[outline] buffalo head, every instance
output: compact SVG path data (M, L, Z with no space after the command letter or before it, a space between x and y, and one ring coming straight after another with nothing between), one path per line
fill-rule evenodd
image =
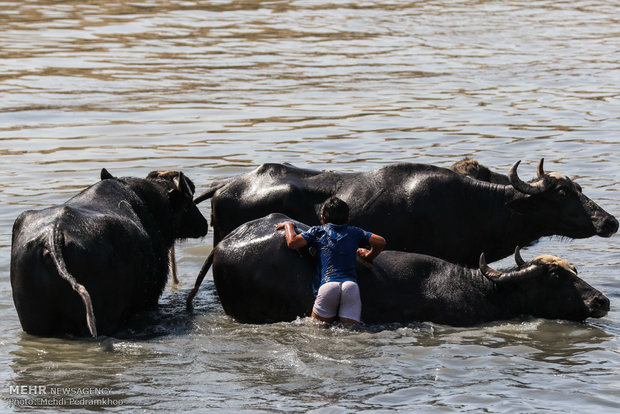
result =
M202 237L206 235L208 230L208 223L197 207L193 200L195 189L194 183L181 172L175 171L154 171L148 174L147 179L158 180L166 185L168 199L169 199L172 212L173 222L174 237L178 239Z
M499 289L505 289L509 298L515 298L522 313L546 319L564 319L576 321L582 321L590 317L600 318L606 315L610 308L610 302L608 298L577 276L577 269L571 264L557 257L548 255L542 255L529 262L522 261L517 248L515 255L518 267L512 271L503 272L492 269L487 264L483 253L480 258L479 266L482 274L497 285Z
M616 218L604 210L593 201L583 194L580 186L564 175L553 172L545 172L543 166L544 158L538 164L538 179L530 183L526 183L519 178L517 171L520 161L516 162L512 167L508 175L512 186L525 196L519 197L508 203L508 207L517 213L526 215L535 221L534 225L541 229L547 234L554 234L574 238L586 238L595 235L608 238L618 231L618 222Z

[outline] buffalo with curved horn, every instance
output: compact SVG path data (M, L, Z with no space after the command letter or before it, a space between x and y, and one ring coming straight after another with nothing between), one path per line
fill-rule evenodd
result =
M564 175L544 172L542 159L538 168L538 179L532 183L522 182L517 173L520 160L511 167L509 175L510 184L496 184L473 179L445 168L430 165L405 163L387 166L365 173L342 173L302 169L286 164L265 164L246 174L218 181L196 199L196 203L211 198L214 239L215 245L239 225L274 212L279 212L310 225L319 225L318 212L323 202L331 196L338 196L350 205L350 223L385 237L391 249L426 254L471 267L477 266L480 253L485 252L488 259L492 261L508 256L516 245L526 246L544 236L560 235L569 238L584 238L598 235L607 238L618 231L618 220L583 194L580 186Z
M517 249L515 256L518 268L501 272L493 270L487 265L483 255L480 260L480 270L467 268L431 256L397 251L384 251L370 264L358 259L357 274L362 300L362 320L367 323L429 321L444 324L463 326L498 320L505 320L524 316L581 321L591 317L602 317L609 311L609 300L600 292L578 277L575 268L563 260L549 256L541 256L529 262L524 262ZM241 322L260 323L287 321L310 315L313 303L312 281L315 273L315 262L307 250L294 251L287 248L283 233L275 230L276 224L291 219L281 214L272 215L246 223L234 230L216 246L205 263L187 302L189 306L211 264L216 289L225 312ZM294 220L298 232L305 231L308 226Z

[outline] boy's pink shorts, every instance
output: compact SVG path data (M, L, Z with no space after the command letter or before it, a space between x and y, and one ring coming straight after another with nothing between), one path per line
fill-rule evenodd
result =
M360 322L361 320L361 301L358 283L350 281L343 282L328 282L320 286L313 308L313 312L317 315L324 318L332 318L337 315L341 318L351 319Z

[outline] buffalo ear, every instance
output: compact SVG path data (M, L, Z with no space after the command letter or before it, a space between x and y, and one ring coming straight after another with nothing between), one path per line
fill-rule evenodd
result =
M100 175L101 179L101 180L110 179L114 179L115 177L110 174L107 170L106 168L102 168Z
M189 195L187 196L193 197L194 191L193 186L193 182L191 185L190 183L191 181L188 182L188 180L182 172L179 172L178 176L173 179L173 183L174 183L176 188L183 193Z

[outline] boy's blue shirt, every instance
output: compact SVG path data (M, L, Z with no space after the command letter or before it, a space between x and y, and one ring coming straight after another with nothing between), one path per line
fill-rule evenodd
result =
M364 246L368 246L371 233L359 228L345 224L339 225L329 223L319 226L314 226L301 234L310 247L314 247L317 251L318 266L313 283L313 287L315 295L322 284L333 281L357 281L355 269L356 265L357 249Z

